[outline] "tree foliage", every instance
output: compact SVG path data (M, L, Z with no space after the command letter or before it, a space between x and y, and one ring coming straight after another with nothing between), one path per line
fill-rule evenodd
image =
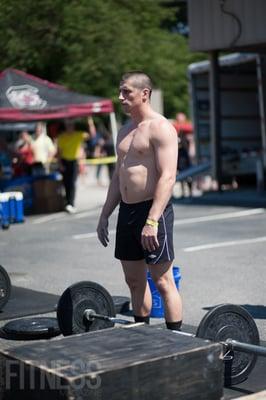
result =
M47 0L0 0L0 24L1 28L0 43L2 54L0 65L1 70L10 67L17 68L49 80L62 83L72 89L84 93L117 99L117 88L121 76L125 71L136 69L145 71L153 78L155 85L163 90L165 105L165 112L168 117L174 116L177 111L188 111L187 65L199 57L189 52L187 39L175 32L166 28L175 22L178 6L165 7L162 0Z

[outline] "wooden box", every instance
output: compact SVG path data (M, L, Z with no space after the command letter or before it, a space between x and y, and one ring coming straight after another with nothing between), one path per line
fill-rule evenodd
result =
M33 183L34 201L34 213L48 213L62 211L64 207L64 201L62 183L61 181L46 179L37 180Z
M61 195L62 191L62 181L60 180L44 179L39 179L33 182L33 187L34 197L37 198L45 198L53 196Z
M1 384L2 392L2 399L26 399L51 400L55 399L82 400L134 400L148 399L157 400L171 399L178 400L214 400L222 398L223 392L223 363L221 359L222 346L217 343L207 342L199 339L173 333L165 329L157 329L151 326L137 325L129 327L113 328L80 335L37 342L2 351L0 356L2 376Z
M62 211L64 208L64 200L62 196L58 195L56 196L52 196L44 198L36 198L34 201L34 212L38 214L45 213L50 213Z

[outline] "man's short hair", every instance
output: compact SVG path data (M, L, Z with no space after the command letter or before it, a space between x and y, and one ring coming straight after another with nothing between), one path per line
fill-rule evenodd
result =
M153 84L151 79L150 76L145 73L141 71L130 71L122 75L122 81L126 81L127 80L132 79L133 81L134 86L140 89L143 89L148 88L150 92L149 95L150 97L152 92L153 86Z

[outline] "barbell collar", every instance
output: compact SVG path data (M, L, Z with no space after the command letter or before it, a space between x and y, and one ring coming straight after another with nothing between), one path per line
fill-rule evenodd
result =
M120 319L115 317L112 317L100 314L95 313L94 310L90 309L86 309L84 312L84 317L90 321L94 320L92 319L97 319L110 322L117 324L127 325L132 324L132 322L124 319Z
M266 357L266 347L259 346L241 342L228 338L225 342L224 344L230 349L234 351L238 351L247 353L254 354L264 357Z

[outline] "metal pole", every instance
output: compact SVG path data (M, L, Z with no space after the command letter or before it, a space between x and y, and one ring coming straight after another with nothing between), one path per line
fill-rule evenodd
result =
M118 132L117 125L116 117L114 112L111 112L109 115L110 119L110 123L111 127L113 141L115 154L116 154L116 146L117 136Z
M190 104L191 114L194 130L193 134L194 134L195 145L196 149L196 161L198 165L201 158L200 137L201 131L200 133L199 122L199 115L198 117L199 112L197 104L196 95L196 87L195 78L192 72L190 70L189 73L189 84Z
M213 177L217 182L218 186L218 190L221 190L221 165L222 161L221 152L221 119L220 84L219 67L218 52L213 50L210 54L210 64L209 83L210 105L210 129L211 147L212 173Z
M224 342L222 341L217 343L225 345L229 350L238 351L246 353L255 354L266 358L266 347L240 342L229 338ZM93 309L86 309L84 312L84 317L91 321L97 319L120 324L127 325L135 325L129 320L121 319L100 314L95 313ZM171 332L179 335L196 338L196 335L188 332L178 331L172 330Z
M258 346L259 345L254 345L247 343L238 342L238 341L231 339L227 339L225 342L226 346L228 346L234 351L238 351L247 353L256 354L260 356L266 357L266 347Z
M84 311L84 315L87 320L92 321L95 319L111 322L125 325L132 324L132 322L128 320L116 318L117 317L111 317L104 315L95 313L93 310L89 309L88 309Z

